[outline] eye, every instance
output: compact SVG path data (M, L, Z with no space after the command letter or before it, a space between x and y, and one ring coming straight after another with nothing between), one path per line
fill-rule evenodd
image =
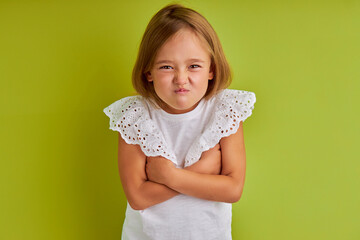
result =
M169 66L161 66L160 69L171 69L173 67Z
M194 64L195 65L190 65L190 68L200 68L202 66L198 65Z

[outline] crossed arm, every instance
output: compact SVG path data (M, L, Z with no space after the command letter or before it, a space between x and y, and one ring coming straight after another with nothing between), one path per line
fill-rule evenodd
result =
M128 201L131 207L136 210L141 210L165 201L179 194L180 193L208 200L233 203L240 199L244 185L246 161L242 122L241 123L236 133L221 139L219 144L213 148L203 153L199 161L192 165L184 169L176 168L174 164L166 158L160 157L146 157L138 145L127 144L119 135L119 140L118 163L120 176L124 191Z

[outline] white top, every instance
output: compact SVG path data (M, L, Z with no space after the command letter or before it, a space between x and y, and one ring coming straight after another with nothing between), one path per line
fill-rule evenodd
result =
M110 117L110 130L119 131L124 140L129 144L138 144L146 156L162 156L174 162L178 168L189 166L199 160L201 153L215 146L221 139L236 132L239 126L240 121L243 121L252 114L256 98L253 92L237 90L225 89L207 101L202 99L193 111L182 114L170 114L161 109L156 109L144 98L140 96L134 96L123 98L113 103L104 109L105 114ZM231 204L205 200L180 194L170 199L141 211L134 210L128 203L122 236L122 240L205 240L231 240Z

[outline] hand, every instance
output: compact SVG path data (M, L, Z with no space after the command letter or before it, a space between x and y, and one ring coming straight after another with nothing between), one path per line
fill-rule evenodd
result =
M221 172L221 166L222 168L221 161L221 151L220 144L218 143L212 148L208 150L203 152L200 159L197 162L190 166L184 169L200 173L207 174L219 175Z
M176 168L173 162L165 158L160 156L155 156L157 157L147 157L146 160L146 172L148 179L149 180L158 183L162 184L166 184L168 177L172 175L171 174L172 170Z

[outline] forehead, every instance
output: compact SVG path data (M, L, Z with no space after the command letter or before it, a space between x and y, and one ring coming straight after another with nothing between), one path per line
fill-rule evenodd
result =
M204 39L197 34L192 30L188 28L183 28L185 29L181 29L169 38L159 49L156 58L158 60L164 58L171 58L172 61L177 59L181 60L185 58L201 58L204 60L208 60L210 57L210 52L208 51L207 44Z

